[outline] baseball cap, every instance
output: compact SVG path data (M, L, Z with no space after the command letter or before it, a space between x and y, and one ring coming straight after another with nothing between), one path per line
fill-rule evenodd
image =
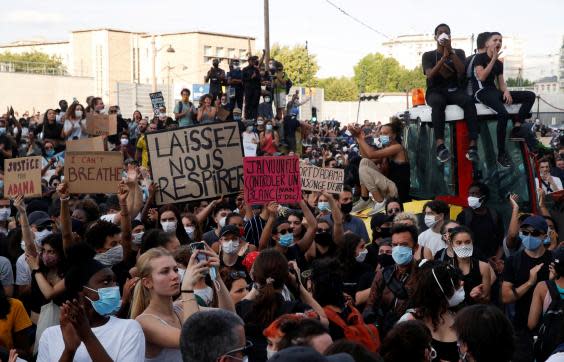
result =
M535 215L531 215L525 219L521 225L521 227L527 226L531 226L536 230L541 231L545 233L547 233L548 229L548 225L544 218L540 216Z
M239 228L235 225L227 225L223 226L220 232L220 237L222 237L227 234L232 234L238 236L240 236L240 232Z
M34 225L39 226L47 223L51 223L51 219L46 211L34 211L29 214L28 218L29 222L30 225Z
M298 347L290 347L282 350L271 357L268 361L285 362L354 362L354 359L349 354L343 353L327 356L321 354L312 348L308 347L296 346Z

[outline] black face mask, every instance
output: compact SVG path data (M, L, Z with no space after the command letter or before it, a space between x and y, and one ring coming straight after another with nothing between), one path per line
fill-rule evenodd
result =
M379 256L378 254L377 260L379 265L384 268L388 266L392 265L395 263L393 259L392 255L386 254L380 254Z
M341 204L341 210L343 213L343 214L347 215L351 212L353 207L353 203L351 202L347 203L349 204Z
M324 232L320 233L316 233L315 236L315 242L321 246L327 247L328 246L332 244L332 235L328 232Z
M380 232L377 232L377 236L378 235L382 238L386 238L391 236L391 228L387 228L387 227L385 228L380 228Z

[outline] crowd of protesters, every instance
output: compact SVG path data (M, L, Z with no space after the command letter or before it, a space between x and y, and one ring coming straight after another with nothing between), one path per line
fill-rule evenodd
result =
M184 88L170 118L164 107L147 119L138 110L127 120L116 105L107 108L100 97L89 97L85 103L61 101L57 108L36 114L9 112L0 118L0 170L7 158L42 156L42 197L0 199L0 360L5 361L291 361L561 361L564 356L564 238L544 201L548 194L561 190L564 172L564 145L540 161L539 214L520 212L517 194L506 199L512 210L509 225L504 225L498 211L488 206L489 190L486 184L474 181L468 189L468 206L452 220L449 204L437 199L426 202L418 214L403 211L409 200L410 166L402 140L402 120L395 118L389 123L343 126L334 121L302 120L299 109L309 101L289 92L292 85L281 62L250 57L245 68L234 60L226 73L215 60L205 80L210 83L210 94L199 99L197 108ZM243 193L214 199L156 206L157 185L152 181L145 134L155 131L223 121L239 123L242 142L257 145L252 155L295 155L314 166L345 169L344 188L339 194L305 191L299 204L247 205ZM105 138L106 149L123 153L123 179L115 185L115 194L71 194L63 176L66 142L87 137L85 118L89 112L118 115L117 134ZM432 107L439 163L451 157L439 130L444 128L444 107L451 102L462 105L469 123L471 142L467 157L475 163L477 154L470 96L459 90L451 78L465 71L462 54L450 47L450 29L444 23L436 28L437 49L422 58L429 85L427 100ZM484 82L496 68L499 33L488 33L482 37L485 50L470 75ZM494 89L477 86L475 98L497 110L500 96ZM526 103L529 96L508 91L497 78L506 102ZM500 167L509 167L502 145L498 144ZM515 135L529 142L528 136L517 134L527 111L520 112ZM498 121L504 131L508 116L498 110ZM356 213L368 209L370 221L366 223Z

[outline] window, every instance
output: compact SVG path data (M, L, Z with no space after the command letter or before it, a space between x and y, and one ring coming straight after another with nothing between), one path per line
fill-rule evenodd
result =
M230 59L234 59L235 57L235 49L233 48L229 48L228 51L228 56Z
M204 46L204 62L206 63L211 62L212 56L213 58L212 47L210 46Z
M239 59L246 59L247 50L245 49L239 49Z
M224 56L224 48L222 47L217 47L216 50L216 57L221 58L225 57Z

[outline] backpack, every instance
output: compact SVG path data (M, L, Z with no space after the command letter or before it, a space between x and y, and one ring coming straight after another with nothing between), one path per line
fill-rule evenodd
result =
M293 85L293 83L288 77L288 81L287 79L285 90L286 90L286 95L288 95Z
M353 305L346 305L350 312L346 318L346 321L342 319L340 315L329 307L324 307L324 310L329 320L343 330L346 340L352 341L360 344L372 352L377 352L380 348L381 343L378 329L373 324L365 324L361 314Z
M545 361L559 345L563 342L560 333L561 327L564 322L564 300L561 299L556 284L553 280L546 281L548 291L552 299L551 303L542 318L542 323L539 328L536 340L534 344L534 354L538 361Z

